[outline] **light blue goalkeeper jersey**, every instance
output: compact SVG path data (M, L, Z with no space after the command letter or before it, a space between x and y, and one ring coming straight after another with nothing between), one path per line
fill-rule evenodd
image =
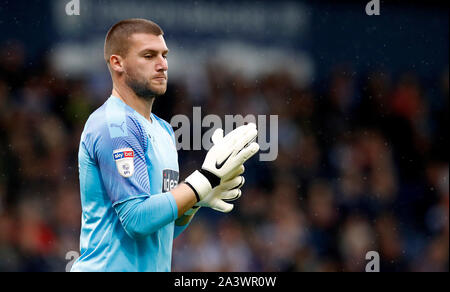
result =
M175 200L169 191L178 183L179 177L178 159L173 129L169 124L151 113L151 123L117 97L111 96L103 105L90 116L82 133L79 154L79 170L82 213L82 225L80 239L80 256L72 267L72 271L170 271L175 223L178 211ZM158 222L167 222L162 226L157 226L156 231L146 236L137 238L130 236L123 227L116 210L117 206L132 199L141 198L145 199L158 194L159 201L154 214L149 214L148 221L153 216L165 217Z

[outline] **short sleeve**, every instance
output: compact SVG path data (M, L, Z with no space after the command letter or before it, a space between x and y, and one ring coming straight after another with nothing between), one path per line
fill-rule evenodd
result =
M125 201L131 199L150 196L150 184L145 155L147 144L144 132L136 120L128 116L123 120L107 120L107 126L100 134L94 146L94 154L100 170L104 186L109 197L114 205Z

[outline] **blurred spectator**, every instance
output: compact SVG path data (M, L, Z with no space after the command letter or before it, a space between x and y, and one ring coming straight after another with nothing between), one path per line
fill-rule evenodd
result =
M340 235L339 247L342 258L343 269L344 271L355 272L365 271L365 264L366 266L365 256L368 251L377 251L375 243L375 233L369 223L364 217L358 216L352 216L347 219L343 225L342 233ZM379 256L383 258L383 255Z

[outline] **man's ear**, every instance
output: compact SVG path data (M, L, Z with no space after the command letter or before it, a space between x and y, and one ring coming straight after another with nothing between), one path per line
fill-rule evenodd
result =
M109 64L112 71L116 71L116 72L120 73L124 72L123 63L123 58L119 55L111 55L109 60Z

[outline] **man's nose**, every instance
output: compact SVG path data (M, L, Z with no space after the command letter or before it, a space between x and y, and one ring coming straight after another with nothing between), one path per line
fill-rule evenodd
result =
M168 70L168 66L167 59L161 56L158 59L157 63L156 64L156 70L159 71L166 71Z

